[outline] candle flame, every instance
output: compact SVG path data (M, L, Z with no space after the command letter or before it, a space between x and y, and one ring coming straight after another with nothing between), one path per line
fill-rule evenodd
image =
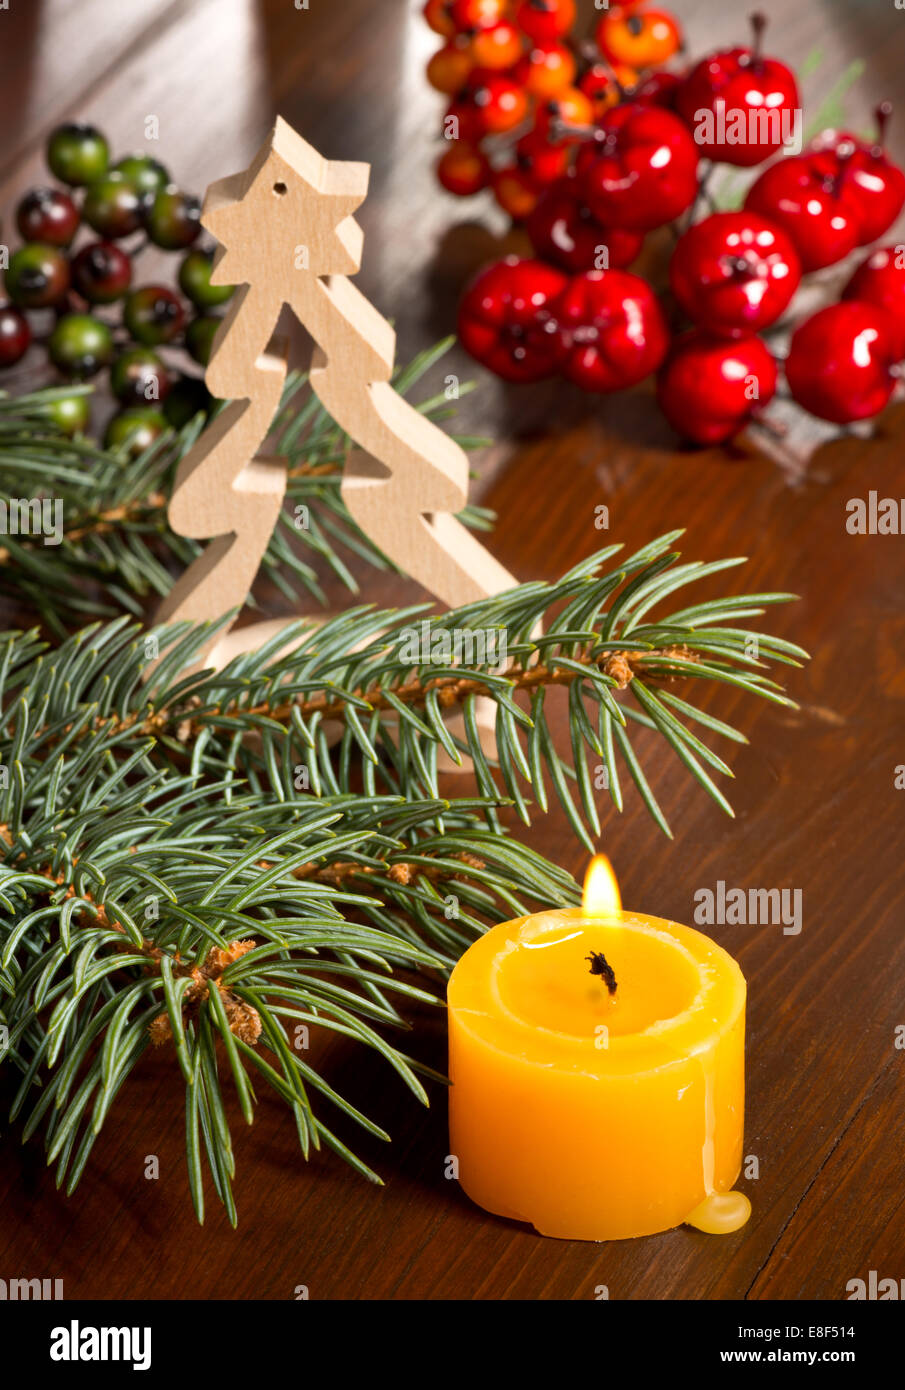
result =
M588 916L615 914L621 912L621 898L617 879L609 860L605 855L596 855L589 865L584 881L582 905L583 911Z

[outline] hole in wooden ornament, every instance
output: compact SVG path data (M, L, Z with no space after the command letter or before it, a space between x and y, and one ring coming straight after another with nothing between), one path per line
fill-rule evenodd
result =
M286 182L279 181L273 185L273 192L275 196L282 197L288 192Z

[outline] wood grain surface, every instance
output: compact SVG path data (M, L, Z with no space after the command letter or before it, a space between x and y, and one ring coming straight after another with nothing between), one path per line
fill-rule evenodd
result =
M263 1097L253 1129L237 1133L239 1231L213 1203L203 1230L192 1218L183 1153L183 1085L172 1057L147 1054L105 1128L74 1200L56 1193L39 1144L23 1146L7 1126L0 1142L0 1277L63 1277L67 1297L292 1299L301 1284L313 1299L591 1299L604 1283L613 1299L844 1298L849 1278L905 1277L904 1125L905 1051L895 1049L895 1027L905 1025L903 796L894 786L895 766L905 760L905 540L847 534L845 504L852 497L905 495L905 406L891 407L869 441L846 436L818 445L797 483L751 440L730 451L683 450L653 407L648 388L605 403L561 387L509 389L480 373L481 388L462 403L462 425L498 441L479 458L474 497L500 513L492 550L518 578L551 578L612 538L633 546L681 525L689 558L749 555L735 587L789 589L802 600L772 614L774 628L814 653L809 667L789 678L799 711L782 711L717 688L706 706L744 729L751 746L731 750L736 820L727 820L665 751L642 736L638 747L676 834L667 842L631 792L623 815L607 818L601 844L616 865L627 906L689 922L696 890L717 885L801 889L804 928L794 936L775 926L717 926L712 932L739 960L749 982L747 1154L758 1158L759 1177L741 1183L754 1204L750 1224L725 1239L682 1229L658 1237L600 1245L553 1241L479 1211L443 1173L447 1142L442 1088L423 1111L377 1061L334 1043L324 1061L328 1074L394 1134L392 1146L362 1145L387 1185L375 1190L328 1157L303 1163L283 1107ZM64 117L97 121L120 152L142 147L145 116L160 118L160 156L192 191L248 163L278 111L329 157L370 161L372 187L359 215L366 239L360 286L396 324L400 360L450 330L463 277L500 248L499 223L488 204L451 201L432 179L441 104L422 76L435 41L408 0L313 0L301 11L288 0L204 0L124 6L105 0L36 2L0 12L0 214L7 229L17 195L40 176L43 137ZM905 15L888 0L806 0L764 6L774 21L768 48L796 64L818 49L822 62L803 84L809 114L856 58L866 66L845 100L852 125L864 129L879 98L903 99ZM673 0L693 54L743 37L745 7L709 0ZM552 811L530 830L531 843L580 875L585 858L560 814ZM411 1049L441 1069L446 1059L442 1013L415 1014ZM368 581L367 597L403 601L411 585ZM147 1154L160 1156L160 1180L143 1178ZM597 504L610 507L609 533L594 528ZM905 155L905 111L892 146ZM468 378L475 371L459 356L451 369Z

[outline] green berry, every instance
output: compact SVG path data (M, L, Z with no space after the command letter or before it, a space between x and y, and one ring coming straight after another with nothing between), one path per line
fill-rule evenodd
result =
M123 352L112 365L110 378L112 390L119 400L128 405L145 404L164 400L170 391L172 380L161 358L148 347L136 347Z
M142 201L136 185L119 172L113 171L86 188L82 212L89 225L106 238L117 239L127 236L142 226Z
M117 449L127 445L129 454L136 455L143 452L167 429L167 422L162 413L152 407L144 406L137 406L124 409L116 413L110 420L105 431L104 444L106 448Z
M138 343L153 347L174 340L182 330L185 319L185 312L181 302L172 290L165 286L149 285L132 291L125 300L124 313L124 322L130 334Z
M48 418L59 431L70 437L83 434L87 431L91 416L90 398L86 393L59 398L46 404L42 409L41 413Z
M196 318L189 324L185 334L185 345L191 356L199 363L204 366L208 364L214 338L222 320L219 316L205 315Z
M189 246L198 236L201 226L200 218L201 208L199 199L183 193L177 188L171 185L157 193L146 215L146 224L149 237L157 246L167 250L178 250Z
M77 186L89 184L102 177L108 171L109 151L106 139L99 130L89 124L67 123L56 128L50 135L46 152L48 165L54 175L66 184Z
M70 286L70 265L66 253L59 248L38 243L27 243L11 256L5 275L5 286L10 299L18 308L32 309L57 305L63 300Z
M108 365L113 355L113 339L110 327L87 314L69 314L60 319L54 329L49 340L48 349L51 360L60 371L69 376L80 378L93 375L102 367Z
M213 257L212 253L198 249L193 249L186 254L180 266L178 280L180 287L186 296L200 309L208 309L220 306L229 300L235 292L235 286L230 285L216 286L210 283Z
M208 414L214 404L214 400L203 381L198 378L183 376L175 383L166 400L164 407L164 413L167 421L173 428L180 429L200 413Z
M150 203L155 195L169 184L169 173L163 165L147 155L135 154L119 160L113 167L113 172L119 172L135 186L144 202Z

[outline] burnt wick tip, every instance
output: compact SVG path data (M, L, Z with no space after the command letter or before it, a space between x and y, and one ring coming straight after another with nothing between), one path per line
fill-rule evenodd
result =
M602 978L611 996L615 994L617 987L615 975L603 952L596 951L585 957L590 963L590 973Z

